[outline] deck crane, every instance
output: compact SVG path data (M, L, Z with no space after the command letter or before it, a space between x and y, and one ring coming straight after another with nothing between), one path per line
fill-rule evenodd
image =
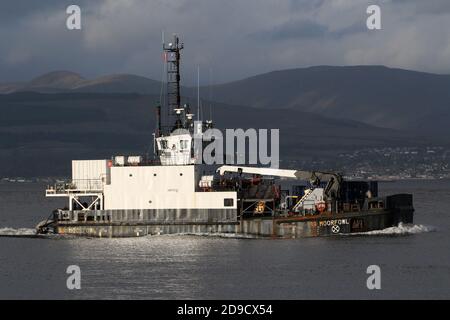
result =
M272 168L251 167L239 166L231 166L225 165L218 168L216 171L222 176L226 173L253 174L264 176L275 176L299 180L307 181L311 184L312 188L306 189L304 194L298 202L291 208L291 212L309 212L317 210L320 212L326 210L327 202L332 213L337 211L337 203L340 193L340 188L343 180L341 175L337 173L317 171L312 171L292 170ZM320 185L321 181L327 181L327 185L323 189ZM284 203L285 208L287 206L287 196Z
M317 187L319 186L321 181L329 181L324 189L324 192L327 197L335 199L339 197L339 192L342 181L343 180L341 175L337 173L316 171L289 170L285 169L267 168L254 167L232 166L225 165L218 168L217 171L222 177L226 172L233 173L239 173L256 174L264 176L275 176L296 179L310 182L312 186Z

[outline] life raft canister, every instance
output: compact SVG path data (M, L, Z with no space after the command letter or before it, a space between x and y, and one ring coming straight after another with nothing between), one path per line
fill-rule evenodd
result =
M326 203L323 201L319 201L321 202L317 202L315 205L317 210L321 213L325 211L326 209Z

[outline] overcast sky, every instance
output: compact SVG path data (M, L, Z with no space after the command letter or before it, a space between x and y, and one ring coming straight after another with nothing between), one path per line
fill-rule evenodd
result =
M214 82L224 82L274 70L319 65L350 65L373 64L439 73L450 73L450 0L187 0L0 0L0 82L25 80L53 70L71 70L89 78L112 73L132 73L160 80L162 71L161 46L161 30L165 30L166 38L176 31L186 45L183 54L183 79L185 84L192 84L196 76L196 66L200 65L205 83L211 67ZM69 31L66 27L66 6L77 3L82 9L82 31ZM366 26L366 10L369 4L378 4L381 8L382 30L368 30Z

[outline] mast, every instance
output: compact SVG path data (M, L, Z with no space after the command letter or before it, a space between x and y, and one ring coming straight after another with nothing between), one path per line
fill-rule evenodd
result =
M181 105L180 80L180 60L181 56L180 52L184 47L183 43L180 43L178 36L174 33L173 41L167 44L163 43L164 57L167 64L167 86L168 108L169 119L175 117L175 125L172 129L177 129L183 127L182 116L182 112L184 109Z
M200 66L197 66L197 120L200 121Z

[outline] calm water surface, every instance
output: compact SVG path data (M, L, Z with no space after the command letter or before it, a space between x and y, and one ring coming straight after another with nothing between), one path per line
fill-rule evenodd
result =
M0 299L53 299L57 298L72 299L132 299L332 299L345 298L364 299L409 298L432 299L450 299L450 181L404 181L380 184L381 193L409 192L414 194L416 226L399 228L383 232L386 234L291 240L272 240L163 235L129 239L114 239L60 238L44 239L0 237ZM8 228L33 228L35 224L50 214L51 210L62 205L60 201L45 199L43 195L44 185L33 183L0 183L0 234L11 232ZM380 265L382 274L382 290L371 290L366 289L366 267L373 264ZM82 289L71 291L66 288L66 268L70 265L80 265L82 276ZM13 232L26 233L27 229Z

